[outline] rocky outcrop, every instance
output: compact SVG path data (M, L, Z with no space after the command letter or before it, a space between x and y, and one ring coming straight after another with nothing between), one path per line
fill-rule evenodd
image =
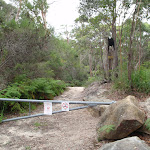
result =
M99 149L100 150L150 150L150 147L143 141L139 139L141 138L135 137L128 137L130 138L121 139L123 140L118 140L118 141L106 144Z
M100 101L102 102L106 100L111 101L108 99L106 99L105 94L106 96L109 92L108 90L103 88L103 85L106 83L104 82L105 83L101 82L93 82L89 87L84 90L83 95L84 98L82 99L85 101Z
M105 90L102 85L105 84L105 80L102 84L102 82L96 82L92 83L89 87L84 90L83 94L84 96L83 101L90 101L105 102L112 102L112 100L106 98L106 94L107 96L109 92L106 88ZM95 117L100 117L104 111L105 111L108 106L109 105L98 105L94 107L89 107L88 109L92 116Z
M138 101L136 100L134 96L128 96L128 97L109 106L105 111L100 118L100 120L97 126L97 132L98 138L99 140L108 139L121 139L126 137L130 134L135 131L143 125L145 121L145 113L141 110L140 110Z

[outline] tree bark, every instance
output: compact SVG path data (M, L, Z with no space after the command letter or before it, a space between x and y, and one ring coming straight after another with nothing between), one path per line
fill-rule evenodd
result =
M89 55L89 66L90 76L92 77L93 76L92 71L92 61L93 63L92 56L92 48L90 48Z
M119 40L120 54L120 77L122 77L122 52L121 43L121 39L122 33L123 25L122 23L122 28L120 30L120 16L119 18Z
M45 13L43 9L41 10L43 21L45 30L46 29L47 29L46 16L46 11Z
M110 78L109 77L109 67L108 54L108 37L104 37L104 42L105 40L104 45L105 48L104 49L103 56L104 68L106 75L106 79Z
M138 8L138 11L136 7L135 10L133 14L132 27L131 28L130 41L129 45L128 60L128 79L130 82L130 88L132 88L133 87L132 82L132 78L131 77L133 70L133 53L132 46L134 35L136 24L137 20L137 16L136 18L136 22L135 23L135 18L136 12L138 17L138 15L141 2L141 0L140 1ZM136 6L137 4L138 0L136 2Z
M20 0L19 3L19 8L18 8L15 20L17 22L18 21L21 10L22 0Z
M140 37L139 50L139 69L140 71L141 59L141 22L140 25Z
M132 81L131 77L133 69L133 64L132 66L133 60L132 62L133 58L133 53L132 46L134 34L135 22L135 20L136 8L133 14L133 17L131 30L130 39L129 47L128 56L128 79L130 82L130 86L132 89Z
M106 74L106 72L104 68L106 67L104 67L103 54L102 47L102 43L100 42L99 46L100 44L100 55L101 67L100 69L102 69L104 73L104 79L107 79Z
M114 60L113 66L113 70L115 70L115 77L118 77L118 74L116 70L118 66L118 51L116 39L116 0L114 2L115 7L114 5L113 9L113 13L112 28L112 37L114 41L114 57L113 62Z

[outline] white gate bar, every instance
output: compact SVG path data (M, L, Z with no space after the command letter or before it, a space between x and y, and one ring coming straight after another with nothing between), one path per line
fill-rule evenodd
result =
M39 103L48 102L57 103L61 103L65 101L63 100L40 100L26 99L18 99L4 98L0 98L0 101L8 101L23 102L34 102ZM117 102L115 101L107 102L103 102L89 101L66 101L70 103L68 104L88 104L95 105L93 104L100 105L109 105Z

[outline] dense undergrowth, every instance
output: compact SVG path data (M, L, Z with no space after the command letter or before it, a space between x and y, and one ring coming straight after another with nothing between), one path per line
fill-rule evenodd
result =
M149 62L145 62L145 63L141 65L140 69L136 70L132 73L132 78L131 83L128 79L128 74L127 69L124 69L124 72L122 72L122 76L120 73L119 75L116 79L116 77L112 77L111 80L107 79L103 79L105 78L101 75L97 75L92 77L89 77L87 81L84 84L85 88L86 87L92 84L90 83L97 82L102 82L104 81L113 83L112 89L117 90L123 91L123 92L132 94L133 91L133 93L135 92L142 93L148 95L150 92L150 64Z
M10 84L7 88L1 91L0 92L0 98L6 98L23 99L41 99L50 100L54 98L54 96L56 96L63 92L66 87L66 85L64 81L44 78L38 78L33 80L24 78L26 79L19 81L21 80L16 79L15 82L15 83ZM25 102L19 102L5 101L0 101L0 105L1 119L3 115L3 113L7 112L7 113L11 111L12 112L17 112L15 111L24 112L28 109L29 103ZM32 104L32 108L35 108L35 106L36 105Z
M140 69L133 72L132 74L132 78L131 83L128 79L128 76L127 71L123 71L125 72L121 74L123 75L113 80L114 86L115 89L119 89L127 92L130 91L142 92L148 94L150 93L150 66L149 68L150 64L149 62L147 62L143 64Z

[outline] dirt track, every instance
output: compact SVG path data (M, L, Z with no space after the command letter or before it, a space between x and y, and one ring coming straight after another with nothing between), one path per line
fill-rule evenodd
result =
M96 149L94 146L96 134L95 128L98 122L98 119L91 116L91 115L86 109L79 110L73 111L57 114L50 116L44 116L33 118L28 119L9 122L4 123L0 124L0 150L10 150L8 149L17 150L85 150ZM56 97L56 99L73 100L82 100L82 91L85 89L81 87L71 87L59 97ZM41 105L34 113L39 113L43 112L43 106ZM54 110L60 110L60 104L53 106Z

